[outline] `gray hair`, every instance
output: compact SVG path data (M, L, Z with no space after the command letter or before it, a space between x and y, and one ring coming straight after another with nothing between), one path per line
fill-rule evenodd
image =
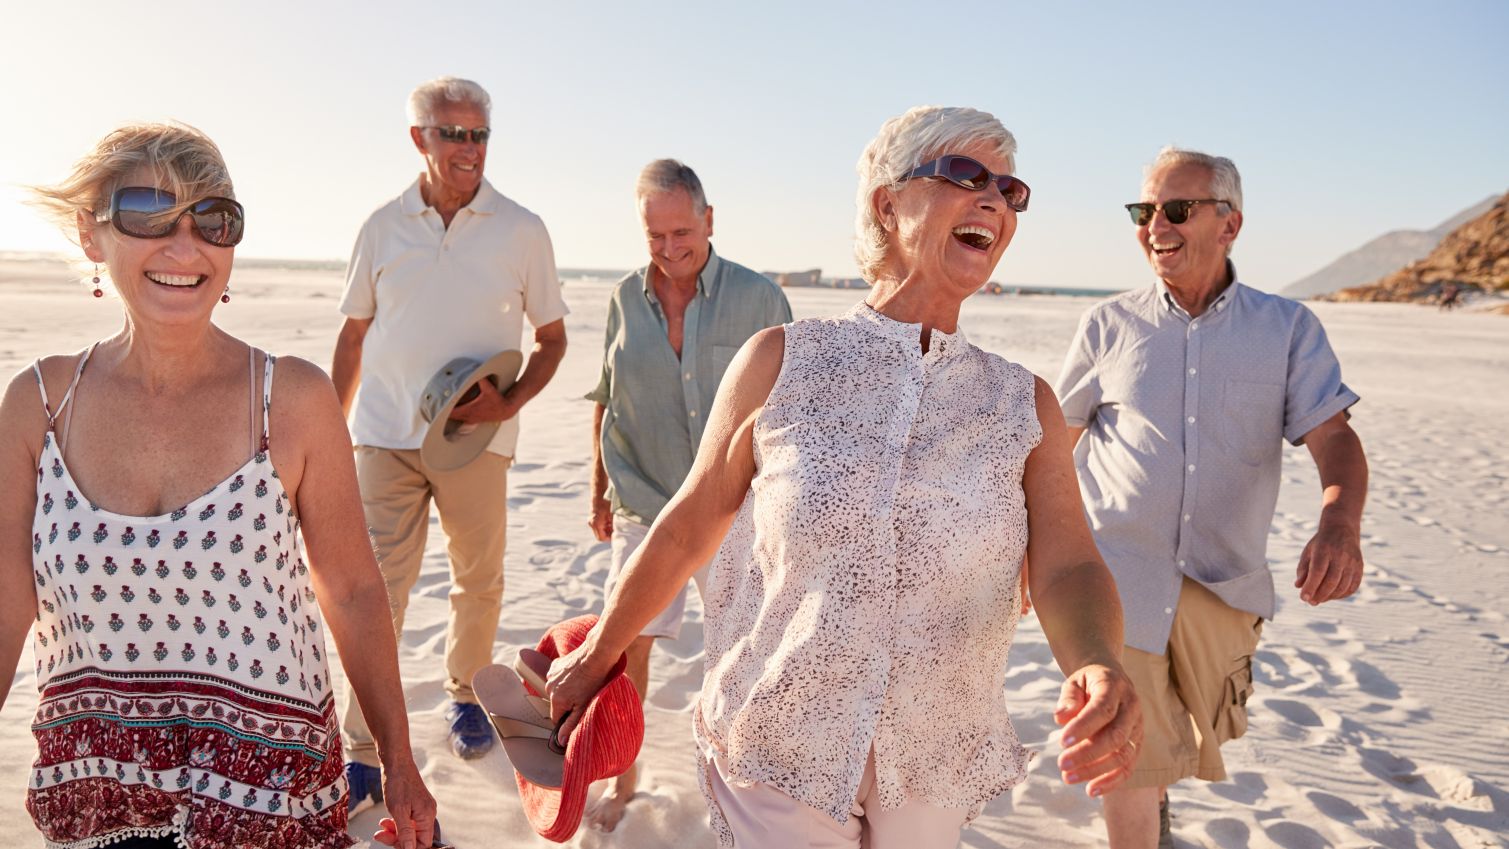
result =
M477 82L451 76L443 76L421 84L409 95L407 107L408 118L411 126L426 126L432 124L435 110L446 103L471 105L479 109L490 119L491 100L488 94Z
M874 213L872 198L879 188L898 186L908 173L923 162L978 142L992 142L1006 163L1007 173L1014 173L1017 144L1013 135L991 114L970 108L921 106L886 121L875 138L867 145L857 164L858 180L855 257L862 276L873 283L885 260L888 248L887 235Z
M636 184L636 199L642 199L648 195L682 190L686 192L692 200L694 214L700 215L707 209L707 202L701 182L693 169L678 160L666 158L651 162L641 171Z
M1224 201L1234 210L1241 211L1243 202L1240 174L1231 159L1169 145L1164 147L1144 170L1144 184L1150 175L1159 169L1184 165L1193 165L1205 168L1210 175L1209 193L1213 198Z

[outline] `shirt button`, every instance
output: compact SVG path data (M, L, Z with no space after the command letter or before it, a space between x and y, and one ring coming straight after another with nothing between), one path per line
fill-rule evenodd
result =
M688 372L684 374L684 380L689 381L692 379L692 373Z
M1188 523L1191 519L1191 515L1187 513L1183 515L1183 521Z
M1190 424L1194 424L1196 421L1196 417L1192 416L1187 417L1187 422Z
M1165 614L1173 614L1174 611L1172 607L1167 607L1163 610Z
M1197 369L1192 367L1188 369L1188 374L1193 376L1197 373Z
M693 410L689 410L689 416L693 418L697 417L697 412L694 408Z
M1195 469L1196 468L1194 464L1190 464L1187 468L1189 473L1194 473Z
M1182 568L1186 565L1186 561L1182 559L1181 558L1178 562L1178 566Z
M1191 329L1195 329L1198 325L1197 321L1193 321L1192 323L1191 321Z

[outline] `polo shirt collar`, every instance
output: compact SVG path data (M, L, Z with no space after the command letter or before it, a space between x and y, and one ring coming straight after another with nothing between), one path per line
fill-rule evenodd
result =
M698 292L702 297L710 298L715 295L719 277L718 273L721 261L710 243L708 259L698 277ZM654 294L651 277L655 270L653 264L648 264L641 273L642 288L647 299L652 303L658 303L658 299Z
M497 212L503 196L496 191L484 176L477 193L469 204L463 208L479 214L492 214ZM420 175L400 197L400 208L403 213L410 216L420 216L430 207L425 203L421 190L423 175Z

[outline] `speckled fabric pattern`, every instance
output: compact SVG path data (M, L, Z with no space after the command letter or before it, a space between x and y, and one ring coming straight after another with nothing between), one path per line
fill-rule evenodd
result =
M842 822L849 814L872 746L879 800L887 811L913 800L969 810L969 817L1024 776L1028 758L1006 714L1005 664L1018 618L1018 584L1028 535L1022 477L1026 458L1041 439L1031 372L971 345L962 334L932 333L928 353L921 352L921 326L893 321L862 304L840 317L787 324L783 368L754 427L755 478L713 565L707 596L706 672L694 723L704 765L715 749L735 783L765 783ZM710 794L713 824L725 847L733 841Z

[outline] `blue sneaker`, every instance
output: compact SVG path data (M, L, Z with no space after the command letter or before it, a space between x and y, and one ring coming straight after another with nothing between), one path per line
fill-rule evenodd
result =
M384 800L383 794L380 768L353 761L346 764L345 771L348 787L348 817L352 817Z
M493 747L495 738L491 724L484 710L478 704L452 702L446 713L446 718L452 724L449 737L453 751L460 757L467 760L478 758L484 755Z

